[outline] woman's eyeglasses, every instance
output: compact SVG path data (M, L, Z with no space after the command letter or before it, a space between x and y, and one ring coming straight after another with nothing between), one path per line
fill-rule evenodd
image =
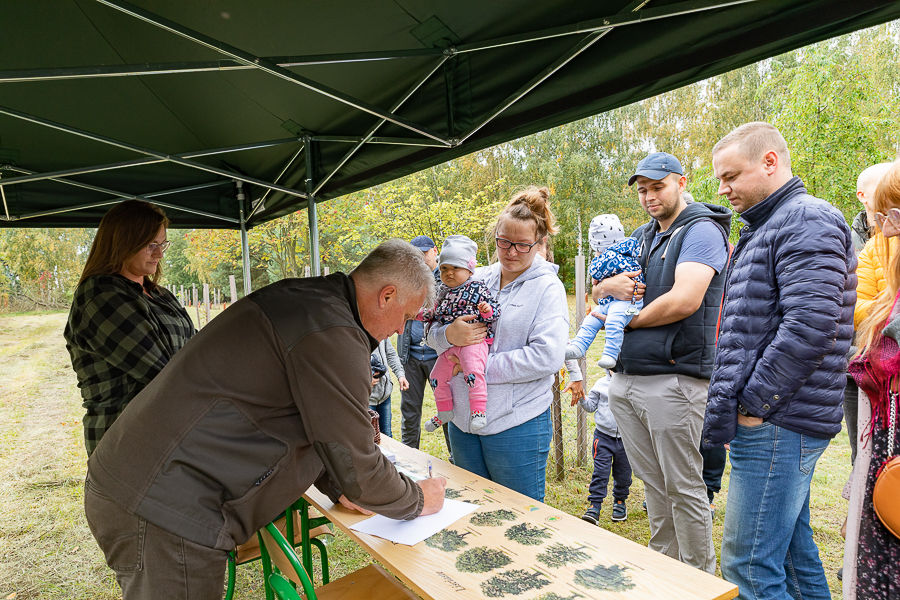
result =
M150 255L154 254L157 250L164 254L170 245L170 241L165 241L159 244L155 243L150 243L146 248L146 254Z
M883 227L883 225L886 220L890 220L895 227L900 228L900 208L891 208L886 215L877 211L875 214L875 219L879 226L879 227Z
M517 252L524 254L529 253L533 247L540 242L535 242L530 244L526 243L515 243L505 239L497 237L496 239L496 246L500 249L507 250L514 246Z

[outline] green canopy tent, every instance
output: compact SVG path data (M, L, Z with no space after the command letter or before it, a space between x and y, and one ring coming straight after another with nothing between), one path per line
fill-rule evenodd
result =
M256 225L308 206L313 272L318 275L316 203L363 189L490 146L647 98L821 40L900 17L900 3L886 0L623 0L522 2L514 0L358 0L351 2L232 0L189 2L177 0L35 0L3 3L0 16L0 224L5 227L95 227L110 205L126 198L144 198L165 207L175 227L241 229L247 273L246 230Z

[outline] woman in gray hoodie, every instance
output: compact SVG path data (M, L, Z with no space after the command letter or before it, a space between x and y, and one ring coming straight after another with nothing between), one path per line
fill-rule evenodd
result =
M531 187L515 195L498 217L494 232L499 262L476 270L474 277L485 282L500 305L501 316L495 325L495 335L486 366L487 400L487 426L476 433L469 432L469 415L465 403L457 403L449 434L456 465L540 501L544 498L546 464L551 440L550 409L554 375L563 364L568 335L568 310L564 287L558 277L556 266L540 257L536 247L543 238L556 232L553 215L548 204L548 189ZM448 326L431 328L426 342L440 353L452 347L480 343L487 333L484 325L468 323L474 317L461 317ZM450 381L454 397L464 397L468 387L461 377L456 376Z

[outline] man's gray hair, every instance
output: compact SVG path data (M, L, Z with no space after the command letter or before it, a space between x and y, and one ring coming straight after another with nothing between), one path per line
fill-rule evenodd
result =
M435 284L433 272L424 261L423 252L403 240L395 238L383 242L370 252L350 274L369 285L380 288L390 285L397 287L399 300L404 301L411 294L426 293L424 306L429 307L433 306L435 301Z
M712 151L713 156L723 149L737 144L743 156L752 161L760 160L768 151L776 151L786 169L791 169L791 163L790 154L786 143L781 133L775 126L765 122L750 122L736 128L720 140L714 147Z

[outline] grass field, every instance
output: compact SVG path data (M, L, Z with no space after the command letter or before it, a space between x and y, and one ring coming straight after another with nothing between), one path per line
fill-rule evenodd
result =
M83 484L86 466L82 437L80 398L62 336L65 313L43 313L0 317L0 558L0 599L56 598L101 600L120 598L118 587L87 527L82 510ZM849 449L846 431L836 437L819 461L812 485L812 523L834 599L842 596L835 574L841 563L843 543L838 532L847 508L839 493L849 473ZM575 410L563 398L565 458L564 479L554 480L553 453L548 468L547 503L579 517L585 508L592 464L575 465ZM610 520L610 506L604 506L600 527L646 545L649 531L646 515L641 509L643 490L640 480L635 480L628 503L629 519L617 524ZM369 556L339 532L329 548L333 578L371 563ZM258 563L238 568L237 598L246 599L263 597ZM717 497L714 536L718 552L722 534L728 476L726 468L722 493ZM448 457L442 435L423 433L423 450L437 457ZM595 344L589 355L589 382L595 381L601 371L595 364L602 344ZM399 437L399 392L395 385L392 426L395 437ZM435 409L429 393L423 413L429 418ZM588 418L588 434L594 424Z

